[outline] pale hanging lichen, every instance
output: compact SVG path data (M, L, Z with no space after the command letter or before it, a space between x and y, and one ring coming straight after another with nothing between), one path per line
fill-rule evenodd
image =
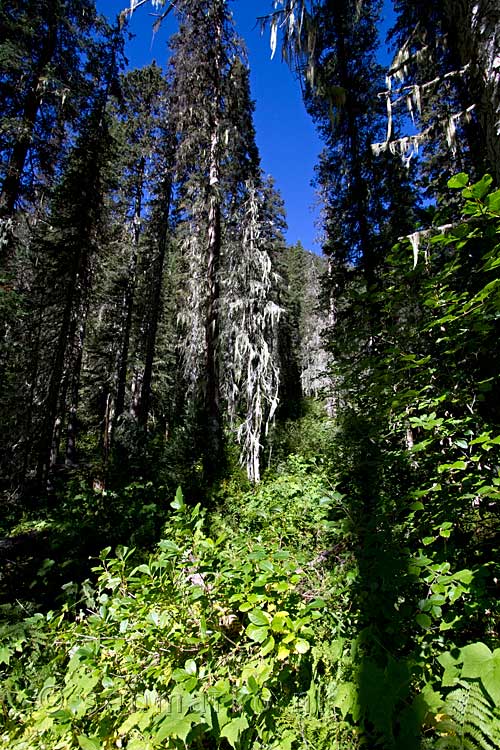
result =
M435 135L436 127L441 128L448 146L454 155L457 149L457 135L456 124L462 116L469 120L475 105L470 105L465 111L453 113L444 119L438 120L435 125L415 134L393 139L393 121L395 108L399 105L405 106L415 127L417 126L417 118L422 114L424 97L435 93L444 82L453 78L464 78L470 67L470 63L421 83L404 83L420 63L433 53L426 41L418 23L396 54L386 77L386 89L378 95L385 99L387 112L387 133L385 142L372 144L372 151L376 155L386 151L400 156L405 167L409 167L412 158L418 154L419 147L431 137ZM400 86L394 86L393 81L400 82ZM412 49L419 44L418 50Z
M180 248L184 275L183 288L183 301L176 320L181 334L178 345L184 378L189 394L194 395L202 375L202 364L204 360L205 345L204 322L204 307L206 295L206 276L203 272L204 264L204 246L202 240L203 235L196 221L193 219L181 228L185 235L180 242Z
M229 265L230 272L223 282L226 292L224 329L230 355L226 370L227 383L225 389L230 414L234 425L240 422L236 429L236 438L241 447L240 462L245 466L249 480L257 483L260 479L260 460L262 436L266 435L274 417L278 405L279 373L276 340L278 324L282 310L272 297L276 281L265 234L262 230L262 197L254 185L248 184L247 197L242 212L243 228L240 241L227 251L234 256Z
M417 231L407 236L412 247L413 253L413 268L416 268L418 262L419 248L421 236L421 232Z

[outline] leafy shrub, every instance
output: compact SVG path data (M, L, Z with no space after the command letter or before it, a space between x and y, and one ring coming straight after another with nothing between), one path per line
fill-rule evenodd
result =
M318 581L314 569L306 570L302 560L275 544L255 545L241 537L232 544L223 536L213 539L205 534L203 514L199 506L188 510L179 491L173 504L175 512L157 551L145 562L133 564L133 551L122 547L114 558L106 548L95 571L96 585L86 582L73 619L68 611L13 624L3 632L7 645L1 655L7 665L2 698L6 720L3 742L11 748L105 748L126 743L127 748L183 747L185 742L218 744L224 738L231 747L291 747L291 739L276 735L276 718L295 696L308 690L311 680L310 654L326 604L316 596Z

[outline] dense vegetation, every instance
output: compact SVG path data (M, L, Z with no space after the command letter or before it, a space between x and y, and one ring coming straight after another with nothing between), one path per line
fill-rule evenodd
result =
M88 0L15 1L0 6L1 189L0 212L0 325L2 508L0 551L0 747L22 750L197 748L292 750L343 748L495 750L500 744L499 540L500 448L499 366L500 270L500 202L497 122L500 90L497 70L499 10L492 2L395 2L394 61L386 76L377 61L380 2L276 0L272 15L262 19L302 83L304 102L325 142L316 173L324 220L323 258L285 243L285 206L259 165L245 52L225 0L184 0L153 4L178 20L166 73L157 65L122 73L122 52L128 12L111 28Z

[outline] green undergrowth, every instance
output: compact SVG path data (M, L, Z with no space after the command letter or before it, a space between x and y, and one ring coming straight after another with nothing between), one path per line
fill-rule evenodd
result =
M0 630L1 712L0 746L17 750L110 750L117 747L132 750L199 748L293 750L367 748L497 748L500 650L480 642L456 646L449 630L439 628L439 622L451 622L471 596L475 570L465 571L413 554L406 573L416 596L414 605L407 603L394 622L412 631L412 649L397 650L391 637L381 644L376 623L366 624L359 587L369 587L360 573L359 552L347 502L315 460L294 455L255 489L240 489L230 483L220 491L225 501L213 512L186 505L179 489L157 546L150 554L131 548L104 549L93 565L92 577L82 584L66 583L63 606L44 614L14 605L3 608ZM388 596L392 584L389 570L380 596ZM431 610L422 603L426 593L432 604Z

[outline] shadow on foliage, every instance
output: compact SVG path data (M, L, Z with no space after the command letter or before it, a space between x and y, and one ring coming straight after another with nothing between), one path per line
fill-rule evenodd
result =
M411 750L423 747L420 734L423 717L411 693L412 680L415 675L414 642L415 623L414 616L418 592L408 573L409 551L405 548L402 520L406 511L398 502L409 479L409 469L402 451L394 450L382 437L380 427L366 416L352 412L345 414L342 426L342 438L349 451L347 467L340 490L349 498L352 524L352 543L357 566L357 574L352 590L352 608L357 614L353 651L358 704L355 710L362 724L365 743L370 747L380 747L389 750Z

